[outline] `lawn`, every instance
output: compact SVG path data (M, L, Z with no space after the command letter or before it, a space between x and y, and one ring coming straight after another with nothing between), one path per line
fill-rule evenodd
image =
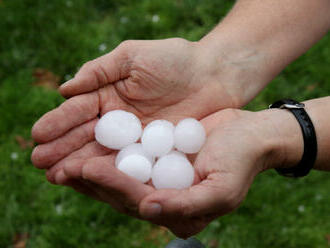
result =
M113 248L134 247L162 247L174 237L165 229L119 214L107 205L96 202L67 188L52 185L47 182L43 172L34 168L29 160L32 149L30 130L33 124L41 115L60 104L64 100L55 89L57 83L62 83L71 78L83 63L110 51L125 39L158 39L178 36L191 40L197 40L210 30L227 12L234 1L222 0L119 0L115 1L99 0L58 0L54 1L36 0L0 0L0 193L0 247L22 248L27 247L81 247ZM313 172L308 177L297 180L287 179L277 175L273 170L258 176L246 199L238 210L211 223L198 237L209 248L226 247L230 248L267 247L330 247L330 173ZM284 70L247 108L251 110L265 109L271 102L284 97L290 97L303 100L330 94L330 36L329 34L307 53Z

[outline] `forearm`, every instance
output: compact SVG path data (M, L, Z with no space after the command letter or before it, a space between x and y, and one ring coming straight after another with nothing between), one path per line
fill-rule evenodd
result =
M241 87L242 96L244 105L249 101L279 73L287 65L306 51L323 36L327 33L330 27L330 0L323 0L240 0L236 4L224 20L213 30L200 41L205 50L219 65L228 64L242 70L251 70L251 77L246 79L242 79L242 85L236 87ZM232 77L239 77L239 74Z
M278 109L272 109L259 112L259 116L266 121L269 131L273 134L272 138L269 142L271 149L269 149L267 153L269 163L266 165L266 169L282 167L290 167L298 164L302 157L304 146L302 132L298 123L294 116L288 110ZM314 169L330 171L330 130L329 126L330 120L330 97L321 98L315 99L304 102L306 106L305 108L313 123L316 133L318 148L317 156Z

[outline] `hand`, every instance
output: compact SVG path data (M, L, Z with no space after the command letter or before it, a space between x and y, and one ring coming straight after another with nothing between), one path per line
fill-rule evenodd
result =
M299 125L291 113L283 110L269 110L255 113L246 111L226 109L201 120L208 131L208 139L196 158L194 166L197 177L193 186L184 190L172 190L166 189L153 191L145 197L139 204L140 216L156 224L166 226L177 236L186 238L199 232L204 228L214 219L232 211L243 201L256 175L265 170L275 167L295 165L302 156L302 146L296 144L303 144ZM295 143L283 146L287 139Z
M155 41L127 41L108 54L85 64L73 79L60 88L60 92L67 97L72 97L56 109L44 115L34 126L32 130L32 135L35 141L41 144L34 149L32 156L32 160L36 167L49 170L47 174L50 181L54 183L63 183L66 179L63 169L64 164L79 160L83 162L101 156L109 155L113 152L95 143L93 128L99 116L113 109L123 109L134 113L139 116L144 124L154 119L166 119L174 122L187 116L199 119L219 109L231 106L240 107L239 98L233 92L224 73L217 69L219 65L215 59L210 59L207 52L196 43L191 42L181 39L168 39Z
M71 97L59 107L43 116L34 126L32 130L32 136L40 145L35 148L32 155L32 160L36 167L43 169L48 169L47 174L48 180L53 183L69 185L78 191L99 199L104 199L96 189L98 187L83 179L89 179L89 173L98 172L97 166L105 170L101 173L109 173L117 177L118 185L113 185L107 189L120 210L125 212L124 207L137 211L137 204L144 196L153 191L152 187L138 184L109 166L104 168L115 155L114 152L97 144L94 138L94 127L99 115L114 109L122 109L135 113L145 124L154 119L165 119L175 122L185 117L194 117L199 119L219 109L230 107L240 107L244 101L240 96L239 77L234 75L242 76L251 73L247 68L240 69L220 61L211 55L210 51L196 43L189 42L182 39L169 39L154 41L127 41L108 54L85 64L73 79L60 88L60 92L67 97ZM123 204L119 204L119 195L121 195ZM123 186L122 181L130 182ZM95 180L100 184L100 180Z

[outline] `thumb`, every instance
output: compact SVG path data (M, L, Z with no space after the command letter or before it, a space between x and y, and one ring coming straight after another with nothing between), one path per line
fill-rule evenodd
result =
M168 218L197 217L213 215L222 215L229 212L238 206L240 198L236 192L230 188L227 187L220 181L225 179L220 175L213 174L199 184L183 190L165 189L161 190L157 190L146 197L140 202L139 207L140 215L146 219Z
M59 89L61 94L65 97L69 97L80 94L92 91L100 88L109 83L113 83L121 79L129 76L130 66L131 65L130 61L131 53L132 41L124 41L119 46L109 53L93 60L89 61L82 66L73 79L70 80L63 84Z

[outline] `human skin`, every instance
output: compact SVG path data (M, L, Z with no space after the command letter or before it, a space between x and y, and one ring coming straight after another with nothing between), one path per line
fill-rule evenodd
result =
M248 102L280 72L289 64L305 52L328 32L330 27L330 1L326 0L318 0L314 1L302 0L281 0L277 1L269 0L239 0L223 21L211 32L203 38L200 42L211 62L225 60L225 65L229 64L241 71L252 70L254 74L234 74L226 81L231 82L236 82L235 77L239 75L244 80L242 84L241 83L232 85L231 89L235 91L238 86L239 99L243 99L245 105ZM252 78L244 78L250 76Z
M249 188L255 176L266 170L277 168L287 168L297 165L302 157L304 146L302 132L298 122L292 113L283 109L273 109L255 112L230 109L220 111L202 120L209 132L207 141L195 160L194 167L200 181L190 188L183 190L156 190L141 201L139 205L140 214L153 223L166 226L179 237L188 237L199 232L213 219L228 213L237 208L244 199ZM330 111L330 97L325 97L304 102L308 113L314 125L316 131L318 152L314 168L318 170L330 171L330 131L328 127L330 116L323 113Z
M278 109L273 109L256 112L244 111L236 109L225 109L200 120L207 131L208 138L206 142L194 161L195 175L194 185L188 189L178 190L168 189L156 190L149 184L144 184L118 171L113 164L115 159L114 153L104 157L97 157L84 161L74 160L64 166L64 171L71 179L86 180L93 191L84 193L109 204L118 210L156 224L166 226L177 236L185 238L200 232L209 222L218 217L233 211L244 199L256 175L266 170L294 166L300 161L303 151L303 141L301 129L295 117L288 110ZM329 115L324 115L330 108L330 96L305 102L306 109L314 124L318 142L318 150L317 159L314 166L315 169L330 171L330 155L328 151L330 147L330 132L327 127L330 120ZM84 163L81 170L76 169L78 163ZM132 205L132 201L142 198Z
M157 192L149 185L142 184L128 177L109 165L114 161L115 153L96 143L94 137L94 127L99 115L114 109L122 109L135 113L145 124L155 119L165 119L175 122L185 117L194 117L202 120L208 130L213 130L207 126L217 126L218 121L225 123L235 118L238 111L225 111L216 118L209 115L221 109L242 107L247 103L273 78L289 63L305 51L329 30L330 6L329 0L282 0L278 1L242 0L237 2L232 11L213 31L198 42L191 42L181 39L172 39L153 41L126 41L112 52L85 64L73 79L59 89L62 95L70 98L59 107L43 116L34 126L32 132L33 138L40 144L33 151L32 160L36 167L46 169L48 180L53 183L67 185L82 193L106 202L120 211L141 218L149 218L151 211L147 210L147 203ZM248 168L245 161L258 156L249 153L249 145L242 150L238 144L233 144L228 152L236 155L240 152L245 156L239 170L233 172L244 181L246 190L252 181L255 173L241 168ZM168 226L176 234L183 237L201 231L201 225L186 233L174 224L163 223L158 217L150 221ZM195 182L198 186L200 195L207 194L207 187L203 186L206 178L202 168ZM213 218L231 210L239 204L228 204L227 211L221 210L204 219L205 224ZM202 197L193 204L198 210L198 205L215 210L212 204ZM209 140L206 145L210 151L206 153L210 158L220 156L215 144L208 146ZM165 205L162 212L170 220L182 210L173 208L168 213ZM243 199L246 192L241 192L238 185L232 185L231 189L237 189L232 198ZM230 181L231 174L225 172L219 179ZM202 160L200 152L194 166L199 169ZM237 133L248 135L237 129L226 135ZM210 181L206 181L212 184L219 180L217 176ZM251 122L250 118L238 118L242 121ZM225 196L221 194L223 202L230 202ZM215 158L213 166L220 166ZM227 168L232 162L228 156ZM250 115L255 119L262 115ZM243 197L234 197L237 194ZM208 167L204 164L206 172Z

